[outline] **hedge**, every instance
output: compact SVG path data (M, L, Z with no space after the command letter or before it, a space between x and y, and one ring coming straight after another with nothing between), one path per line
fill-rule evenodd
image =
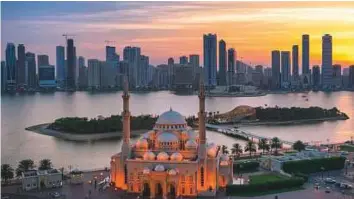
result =
M231 185L227 185L226 188L226 194L229 195L239 194L240 192L245 193L253 193L270 191L284 189L298 187L302 186L305 182L304 178L298 177L293 177L285 179L280 179L277 181L268 182L256 184L238 185L233 184Z
M285 162L282 166L283 171L284 171L288 173L293 173L293 174L297 173L301 173L306 174L319 172L323 171L344 169L345 158L343 157L331 157L329 158L313 159L309 160L305 160L293 161ZM324 170L321 169L323 166Z
M236 172L248 171L252 171L257 170L260 164L259 162L255 161L249 161L247 162L240 162L236 164L234 164L233 170L234 174ZM239 166L242 165L242 167Z

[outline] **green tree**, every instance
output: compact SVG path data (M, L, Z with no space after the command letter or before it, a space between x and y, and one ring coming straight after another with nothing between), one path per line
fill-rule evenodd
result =
M33 160L29 159L24 159L26 160L22 160L20 161L18 166L16 170L16 176L21 176L22 174L22 172L30 170L35 168L35 166Z
M226 145L222 145L221 150L222 150L222 154L229 154L228 147Z
M252 152L256 152L256 147L255 143L251 140L249 140L245 146L245 147L244 151L247 152L249 152L250 157L252 156Z
M41 161L40 159L39 168L37 169L41 170L45 170L52 169L52 163L50 159L42 159Z
M299 152L305 149L305 144L301 141L299 140L295 142L292 147L294 148L292 149L299 151Z
M235 156L235 154L238 158L243 151L241 145L239 143L235 143L235 145L234 143L231 149L231 153Z
M272 150L274 147L275 151L275 154L278 154L278 149L282 148L282 143L281 143L279 138L277 137L273 137L275 138L272 138L271 142L271 146Z
M14 176L14 169L8 164L2 164L1 167L1 178L4 179L4 180L6 184L7 180L12 179Z
M258 145L258 149L261 149L263 154L265 154L263 153L267 150L268 152L270 147L267 140L268 139L262 138L264 139L259 140Z

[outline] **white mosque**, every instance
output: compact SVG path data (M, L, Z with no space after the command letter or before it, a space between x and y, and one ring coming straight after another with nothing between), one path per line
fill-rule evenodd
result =
M206 139L205 120L206 115L205 108L205 100L204 85L200 83L199 102L199 133L193 130L188 126L184 117L179 113L171 109L160 115L153 129L142 135L135 144L130 142L130 118L128 85L126 80L123 96L123 101L124 109L122 113L123 119L123 143L121 152L116 154L111 157L111 182L117 188L125 190L129 193L139 193L146 197L155 198L162 198L184 196L215 196L217 191L232 182L233 170L233 166L232 162L227 155L221 154L220 147L213 143L208 143Z

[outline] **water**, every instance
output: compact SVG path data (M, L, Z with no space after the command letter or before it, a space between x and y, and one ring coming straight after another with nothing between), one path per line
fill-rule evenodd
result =
M108 116L112 114L120 114L122 106L121 92L92 94L85 92L66 93L58 92L54 93L24 95L2 96L1 103L1 161L16 166L19 160L30 158L37 162L41 159L50 158L56 167L64 166L66 169L69 165L83 169L101 168L109 165L110 156L120 151L121 144L120 140L99 141L90 143L81 143L62 140L48 136L38 134L25 130L26 127L42 123L50 122L57 118L66 116L95 117L99 115ZM269 136L277 136L282 139L292 141L300 139L306 141L320 141L326 143L328 138L331 142L338 142L348 140L354 135L354 92L308 93L309 101L305 101L301 94L281 94L256 97L234 98L223 97L206 99L206 106L208 111L215 111L226 112L239 105L262 106L266 105L283 107L296 106L302 107L317 106L328 108L337 107L348 114L349 120L290 126L264 126L242 127L246 130L257 134ZM186 116L196 114L198 110L198 96L177 96L166 91L158 92L131 94L131 111L133 115L145 113L160 114L171 107ZM241 142L232 138L212 132L207 132L208 139L219 144L224 144L230 147L236 142Z

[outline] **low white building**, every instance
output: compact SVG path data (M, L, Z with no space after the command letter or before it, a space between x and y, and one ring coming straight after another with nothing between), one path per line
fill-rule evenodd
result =
M59 171L55 169L52 169L48 170L30 170L22 173L22 188L27 191L35 189L51 188L56 187L61 187L63 183L62 182L62 173Z

